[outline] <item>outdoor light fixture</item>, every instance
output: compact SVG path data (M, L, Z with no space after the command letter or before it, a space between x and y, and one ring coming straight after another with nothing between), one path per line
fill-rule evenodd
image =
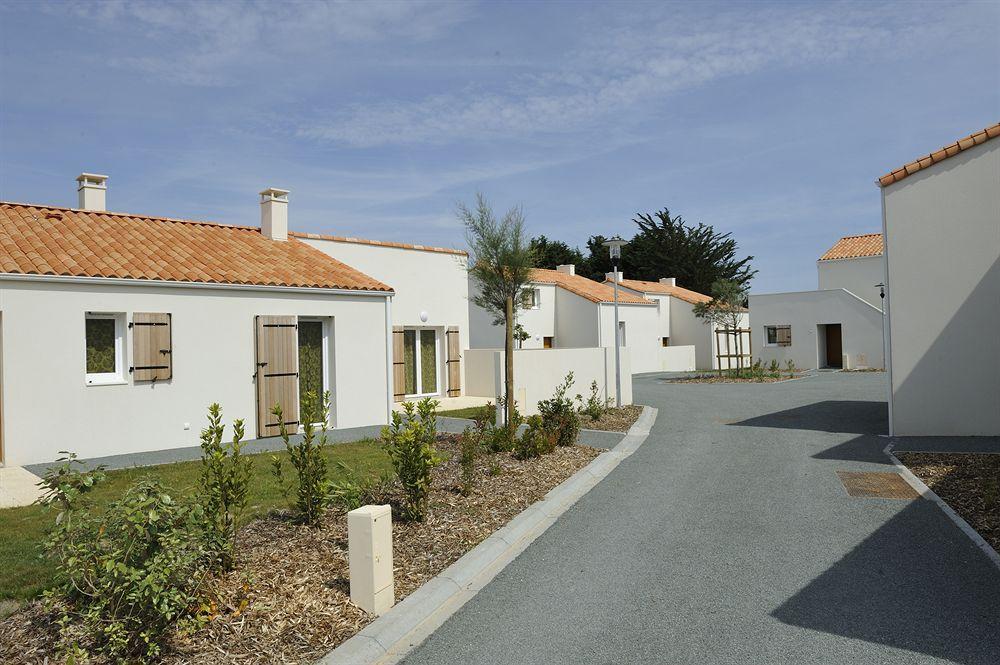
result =
M621 408L621 382L620 359L620 349L621 345L618 302L619 298L619 287L620 275L619 266L622 247L628 243L617 235L602 243L609 248L610 256L614 270L614 319L615 341L615 366L616 388L616 406Z

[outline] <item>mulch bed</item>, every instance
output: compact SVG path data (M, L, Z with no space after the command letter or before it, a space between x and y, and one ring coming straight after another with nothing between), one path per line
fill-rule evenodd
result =
M1000 552L1000 454L894 452L895 456L964 519L996 550Z
M664 379L664 382L671 383L703 383L707 384L726 383L772 383L789 380L797 377L790 377L786 374L776 377L747 378L733 377L724 375L710 374L704 374L674 378Z
M253 522L241 531L236 571L213 581L211 593L217 614L206 626L191 635L175 637L163 663L312 663L375 619L350 603L346 514L331 510L317 530L296 525L280 513ZM462 496L458 489L461 475L456 435L440 435L437 448L449 458L435 470L428 517L421 523L393 522L393 552L397 603L599 455L599 450L581 446L562 447L540 458L519 462L506 453L482 456L477 462L477 481L469 497ZM35 663L54 656L57 636L52 618L35 600L0 622L0 662Z
M581 427L587 429L617 432L627 432L640 416L643 408L641 405L627 405L619 408L611 408L605 411L598 420L592 420L589 415L581 414L580 419Z

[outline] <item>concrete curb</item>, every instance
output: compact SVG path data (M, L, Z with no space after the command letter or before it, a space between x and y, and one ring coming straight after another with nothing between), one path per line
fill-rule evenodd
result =
M960 516L940 497L896 458L892 451L895 442L889 442L883 451L897 468L900 474L914 490L918 492L923 498L935 502L948 517L962 530L999 570L1000 568L1000 554L986 541Z
M398 662L484 587L565 512L593 487L640 447L648 436L657 414L657 409L645 405L640 417L616 447L600 455L578 472L548 492L542 500L530 506L438 575L420 587L383 615L318 661L322 665L387 665Z

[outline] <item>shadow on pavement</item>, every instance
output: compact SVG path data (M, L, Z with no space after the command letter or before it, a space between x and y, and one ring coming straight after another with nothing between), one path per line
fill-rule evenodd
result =
M861 435L812 455L813 459L830 460L841 460L891 465L889 457L883 452L888 440L874 435Z
M1000 650L1000 572L933 503L919 498L910 504L817 578L772 612L772 616L786 624L904 649L965 664L996 663Z
M886 402L874 401L829 400L763 415L732 423L729 425L820 431L836 433L873 434L871 435L886 434L888 429L888 410Z

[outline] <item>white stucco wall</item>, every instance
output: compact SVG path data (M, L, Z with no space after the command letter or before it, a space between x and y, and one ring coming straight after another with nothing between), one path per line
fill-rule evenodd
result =
M835 260L817 261L818 290L845 289L881 310L879 290L875 285L885 282L885 273L883 256Z
M993 139L916 173L882 190L888 279L887 310L890 326L893 434L900 435L1000 435L1000 346L997 342L1000 325L1000 140Z
M530 287L538 290L540 298L538 307L530 309L518 308L516 312L517 321L531 336L523 342L522 348L543 348L545 336L555 336L556 297L556 286L549 284L535 284ZM505 330L503 326L493 324L493 315L469 301L470 348L503 348L505 340ZM469 284L470 297L474 296L477 288L474 281L470 277ZM558 347L558 339L554 342Z
M713 327L703 319L696 317L693 311L693 305L681 299L670 297L671 333L671 345L694 345L696 354L696 367L700 370L707 370L714 369L717 363L715 358Z
M568 372L573 371L575 382L568 394L571 398L578 394L588 396L591 382L597 380L601 397L615 397L614 351L610 348L565 348L561 349L521 349L514 352L514 374L518 408L525 415L537 414L537 402L551 397L557 385L563 382ZM472 349L467 354L469 384L470 394L495 400L503 391L503 364L501 351L489 349ZM632 372L627 354L622 354L622 404L632 404Z
M659 371L661 367L659 351L662 347L657 308L649 305L619 304L619 320L625 323L625 336L623 352L629 354L632 371L637 373ZM615 337L614 318L614 304L602 303L600 309L601 345L613 349Z
M556 288L555 333L555 348L577 348L602 346L598 315L598 304L561 288Z
M198 445L209 403L221 404L227 424L238 417L245 420L248 439L257 436L254 333L254 315L267 314L328 317L331 327L328 369L333 397L333 422L338 428L386 423L387 407L385 298L344 295L324 295L289 291L102 284L97 280L86 283L59 283L0 279L0 311L2 315L3 425L6 464L13 465L53 461L63 449L88 457ZM173 377L165 382L133 382L126 368L124 385L85 385L85 315L87 311L126 313L129 321L133 312L168 312L172 314ZM125 330L125 368L131 364L131 331Z
M752 332L753 357L767 364L774 360L783 365L790 359L801 369L814 369L825 365L825 341L820 339L824 329L818 327L822 324L841 324L842 352L850 356L850 366L883 367L882 313L878 309L844 289L829 290L755 295L750 296L750 325ZM791 346L766 346L765 327L771 325L791 325Z
M437 328L442 350L438 358L439 377L447 377L443 332L449 326L459 327L460 349L470 348L470 334L469 280L466 255L301 237L302 241L392 287L396 291L392 301L393 325ZM441 381L441 390L447 390L447 381ZM421 314L426 314L427 320L421 320Z

